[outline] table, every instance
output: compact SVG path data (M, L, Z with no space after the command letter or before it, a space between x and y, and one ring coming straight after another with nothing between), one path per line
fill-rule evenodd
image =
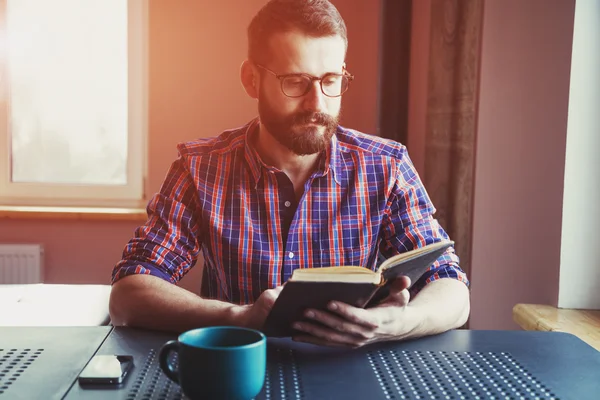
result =
M326 348L293 342L288 339L268 339L268 369L265 386L257 399L324 399L431 398L496 398L597 399L600 392L600 353L573 335L556 332L516 331L479 331L457 330L439 335L406 342L390 342L353 350ZM67 370L59 374L62 378L50 377L47 371L30 369L10 390L10 398L55 398L62 391L65 399L182 399L179 386L169 381L160 371L157 361L159 346L176 335L128 328L115 328L107 335L107 331L98 331L94 342L71 358ZM136 358L134 370L122 387L117 389L83 389L76 381L76 374L92 356L95 345L99 354L131 354ZM29 344L34 347L65 348L82 329L102 329L107 327L91 328L60 328L74 330L58 340L55 330L51 340L46 338L43 328L28 343L44 341L45 345ZM0 328L0 348L12 347L20 350L24 338L33 328ZM30 396L34 392L51 393L56 396ZM7 329L13 329L10 336L5 335ZM59 354L55 348L51 354ZM98 339L105 336L104 342Z
M528 304L517 304L513 309L513 318L523 329L532 330L567 332L575 335L593 347L600 351L600 310L562 309L548 305Z
M112 327L104 326L96 327L0 327L0 400L9 399L13 400L50 399L61 399L70 388L80 372L110 333Z

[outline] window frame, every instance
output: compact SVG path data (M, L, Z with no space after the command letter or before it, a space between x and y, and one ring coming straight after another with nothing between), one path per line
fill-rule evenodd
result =
M0 126L0 205L95 207L140 207L146 204L145 183L147 178L148 86L148 6L146 0L128 0L128 113L128 134L127 163L126 170L128 182L124 185L96 185L45 183L23 183L11 181L11 152L12 148L10 140L10 89L8 79L0 79L0 121L4 121ZM7 0L0 0L0 34L6 38L6 18ZM0 77L7 77L7 63L0 63ZM6 56L7 51L5 43L0 49L0 56Z

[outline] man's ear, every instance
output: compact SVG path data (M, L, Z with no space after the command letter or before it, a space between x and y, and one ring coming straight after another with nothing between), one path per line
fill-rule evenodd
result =
M247 94L252 98L257 99L258 97L258 74L251 61L246 60L241 64L240 74L241 82Z

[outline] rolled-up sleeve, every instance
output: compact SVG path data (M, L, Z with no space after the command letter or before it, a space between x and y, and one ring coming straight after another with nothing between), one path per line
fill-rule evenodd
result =
M386 258L449 238L444 230L433 216L435 209L404 147L395 167L396 179L392 189L383 225L383 240L380 247L380 251ZM454 248L450 247L447 251L434 262L430 268L411 288L411 295L415 295L427 284L433 281L444 278L451 278L463 282L468 286L469 282L465 272L459 267L459 258L456 254Z
M194 266L199 254L201 243L201 238L199 232L200 216L196 191L191 175L185 166L184 159L180 156L172 165L160 190L151 200L147 206L148 220L144 225L136 229L134 236L125 247L121 260L114 266L112 274L112 284L126 276L134 274L146 274L155 276L175 284Z

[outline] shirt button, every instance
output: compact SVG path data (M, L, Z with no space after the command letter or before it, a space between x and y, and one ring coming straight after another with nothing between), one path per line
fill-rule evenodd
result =
M289 201L285 201L284 205L286 206L284 207L289 207L291 206L291 202Z
M294 253L293 252L289 252L288 256L290 259L294 258Z

